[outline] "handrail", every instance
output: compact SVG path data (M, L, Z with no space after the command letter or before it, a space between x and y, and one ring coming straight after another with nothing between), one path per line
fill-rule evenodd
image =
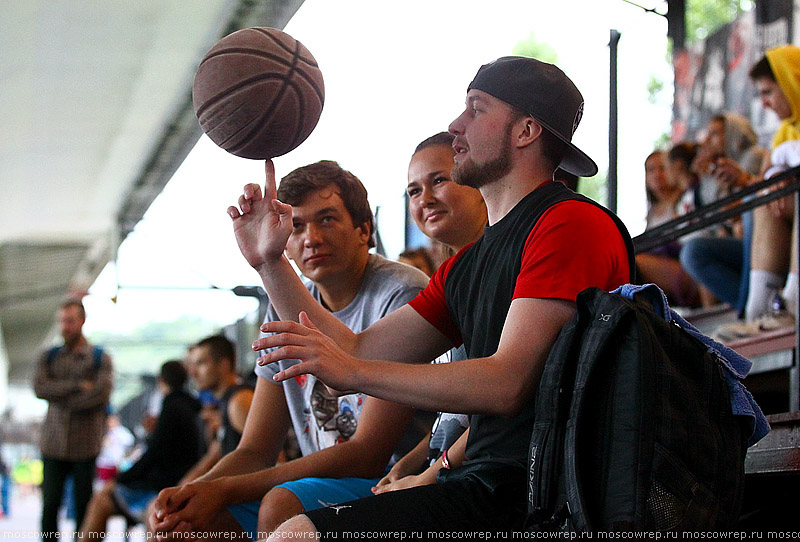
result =
M634 247L637 254L676 240L683 236L738 215L743 212L775 200L800 190L800 165L780 173L770 178L748 186L714 202L664 223L633 238ZM763 190L772 188L786 180L790 180L786 185L749 199L742 199Z

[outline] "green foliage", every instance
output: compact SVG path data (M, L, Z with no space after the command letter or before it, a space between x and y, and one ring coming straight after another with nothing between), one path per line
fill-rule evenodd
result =
M580 178L579 180L577 192L586 196L603 205L607 204L608 197L607 190L607 175L603 173L599 173L592 178Z
M655 104L658 98L658 94L664 89L664 82L655 76L651 75L647 85L648 99L649 104Z
M557 53L549 44L537 41L532 32L527 39L519 42L513 47L512 52L513 55L535 58L544 62L553 63L557 63Z
M707 37L720 27L732 21L744 12L753 8L753 0L687 0L686 9L686 35L689 42L701 40Z
M128 333L108 332L92 333L89 339L92 343L101 345L108 350L113 359L115 373L155 374L163 363L170 359L180 359L184 357L188 345L220 330L216 324L197 317L183 316L171 322L151 322Z
M669 134L664 131L654 142L653 149L668 149L671 145L671 140Z

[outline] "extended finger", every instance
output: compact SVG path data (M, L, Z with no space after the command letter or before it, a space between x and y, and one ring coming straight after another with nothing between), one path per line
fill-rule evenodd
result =
M288 320L277 320L275 321L267 322L261 325L260 330L265 333L281 333L285 332L290 333L294 333L304 335L309 333L310 329L306 326L294 321ZM257 341L253 346L256 350L261 348L255 348Z
M264 197L270 199L276 199L277 193L274 164L271 159L265 161L265 184Z

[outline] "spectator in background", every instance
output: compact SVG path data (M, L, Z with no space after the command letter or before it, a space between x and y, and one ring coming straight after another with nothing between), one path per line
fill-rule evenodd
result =
M162 488L175 484L199 459L200 442L202 437L198 429L197 418L200 407L199 402L186 391L187 373L182 361L172 360L162 364L157 385L165 397L153 431L148 438L146 450L140 459L127 470L118 475L116 481L109 481L90 501L86 516L80 527L80 536L84 539L101 539L106 531L106 523L109 517L115 514L123 514L130 524L143 521L142 513L147 505Z
M791 197L786 197L753 210L754 220L750 262L748 295L744 310L745 322L734 322L720 326L715 333L720 340L727 341L793 325L797 311L798 282L797 261L797 219ZM762 169L765 175L753 176L742 170L731 167L731 174L741 178L743 183L755 182L761 178L800 163L800 156L792 158L791 145L800 138L800 49L792 45L785 45L768 50L763 58L754 65L749 74L755 85L764 108L773 110L782 121L772 140L771 158Z
M96 462L98 478L103 482L107 482L115 477L126 456L133 446L135 442L135 437L127 428L122 425L119 416L109 409L109 413L107 419L107 429L103 438L102 447Z
M38 398L48 401L48 408L42 431L40 447L43 465L42 500L42 537L54 537L59 533L58 516L67 476L73 475L76 512L76 522L82 522L92 492L96 459L100 451L106 424L106 412L112 387L112 365L110 357L98 347L93 347L84 336L82 330L87 315L81 301L71 300L62 304L58 312L58 325L65 344L43 352L38 361L34 382L34 390Z
M684 240L680 255L680 261L686 271L702 286L703 306L708 307L718 300L727 303L739 313L744 309L748 288L750 244L743 242L743 237L750 240L752 227L752 212L747 212L737 221L709 227ZM751 175L758 174L767 151L758 146L757 137L747 119L731 112L713 116L707 125L706 136L701 144L692 168L700 178L697 190L691 194L693 200L687 203L692 209L706 205L745 186Z
M646 229L651 229L677 217L677 204L685 191L696 184L696 178L690 169L696 153L696 146L688 141L674 145L668 153L658 150L648 155L645 161L645 187L648 205ZM673 241L636 256L637 278L641 283L655 283L664 291L671 303L681 306L696 306L699 302L698 287L683 269L678 259L680 252L680 242Z
M8 517L10 514L10 489L11 485L10 478L10 473L1 453L0 456L0 517Z
M419 269L427 275L430 276L435 272L436 267L428 251L423 246L415 249L409 249L402 252L398 257L398 261Z
M223 457L235 449L240 440L253 397L253 387L241 382L236 371L236 361L235 348L232 342L222 335L213 335L203 339L192 350L195 362L194 382L198 390L211 392L215 399L215 410L217 414L209 419L214 427L213 438L205 454L180 481L181 485L196 479L206 473Z

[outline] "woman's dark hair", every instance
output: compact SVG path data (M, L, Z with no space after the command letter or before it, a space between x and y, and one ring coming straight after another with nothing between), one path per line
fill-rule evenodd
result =
M415 149L413 154L416 154L426 148L433 146L443 146L452 147L455 136L447 132L440 132L420 142Z

